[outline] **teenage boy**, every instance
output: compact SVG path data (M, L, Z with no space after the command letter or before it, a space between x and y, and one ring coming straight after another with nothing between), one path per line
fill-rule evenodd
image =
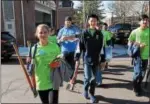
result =
M60 45L61 49L61 53L66 61L69 63L72 68L72 70L75 70L75 66L74 55L78 41L78 36L80 35L81 31L78 27L77 29L77 26L73 25L72 22L72 18L69 16L68 16L65 18L64 27L61 28L58 33L57 40ZM70 79L71 80L73 76L73 72Z
M103 26L103 28L102 32L104 36L104 44L105 48L109 46L112 46L112 34L109 30L108 32L108 27L107 23L104 23ZM106 63L105 69L108 69L108 61L109 61L111 60L107 60ZM107 52L106 51L106 53L107 53Z
M88 99L90 96L91 103L96 103L97 101L95 97L96 77L95 79L97 70L99 70L99 66L101 51L103 48L103 35L100 30L97 30L96 28L98 20L98 16L94 14L92 14L88 17L88 21L89 27L83 31L83 35L82 33L79 44L79 49L80 49L79 53L75 55L75 60L78 61L79 61L80 56L83 51L83 56L84 70L84 92L83 94L86 99ZM89 88L90 86L90 90Z
M136 96L140 96L142 94L142 90L141 85L143 78L144 78L148 63L148 60L150 52L149 50L150 44L149 45L150 40L150 36L148 24L149 22L149 17L146 15L144 14L140 16L140 27L139 27L131 32L131 33L128 40L129 40L128 46L129 45L133 44L139 47L140 49L140 60L135 59L133 63L134 67L133 85L134 91L136 95Z

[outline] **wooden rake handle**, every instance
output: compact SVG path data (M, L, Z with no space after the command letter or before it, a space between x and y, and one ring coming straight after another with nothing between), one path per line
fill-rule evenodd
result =
M34 95L34 97L36 97L36 93L33 86L29 76L28 75L28 74L24 65L24 63L22 59L19 54L18 49L16 45L16 44L13 43L13 46L15 51L20 64L23 71L25 75L27 81Z

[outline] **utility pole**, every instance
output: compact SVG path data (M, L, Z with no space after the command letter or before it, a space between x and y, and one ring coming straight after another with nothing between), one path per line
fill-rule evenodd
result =
M111 24L113 24L113 12L110 13L112 13L111 20Z
M24 14L24 5L23 0L21 0L21 7L22 19L22 24L23 34L24 46L25 48L26 44L26 40L25 31L25 27Z
M85 25L85 0L83 0L83 28Z

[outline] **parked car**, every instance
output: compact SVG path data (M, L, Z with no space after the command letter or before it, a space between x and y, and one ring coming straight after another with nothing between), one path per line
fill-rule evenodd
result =
M5 59L6 60L8 60L15 52L15 51L12 44L14 41L16 44L16 39L8 32L1 32L1 57Z
M127 40L131 32L132 31L131 26L130 24L115 24L115 25L108 27L108 30L114 34L115 38L115 40L120 42L124 44L125 43L126 45L127 41Z
M141 25L137 24L135 24L131 26L132 31L133 30L139 27Z

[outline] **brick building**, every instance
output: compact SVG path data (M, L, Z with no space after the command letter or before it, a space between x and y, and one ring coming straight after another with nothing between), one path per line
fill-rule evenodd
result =
M57 28L56 26L57 29L64 25L64 20L66 16L73 16L73 15L75 12L73 6L73 2L70 0L55 0L57 9L57 13L56 22Z
M35 1L37 0L15 0L8 0L4 1L4 0L1 3L1 22L1 31L7 31L9 32L16 38L18 45L26 45L27 40L31 41L35 41L35 39L34 34L36 25L40 23L46 23L50 26L54 27L57 24L55 23L56 7L55 2L51 0L52 1L41 0Z

